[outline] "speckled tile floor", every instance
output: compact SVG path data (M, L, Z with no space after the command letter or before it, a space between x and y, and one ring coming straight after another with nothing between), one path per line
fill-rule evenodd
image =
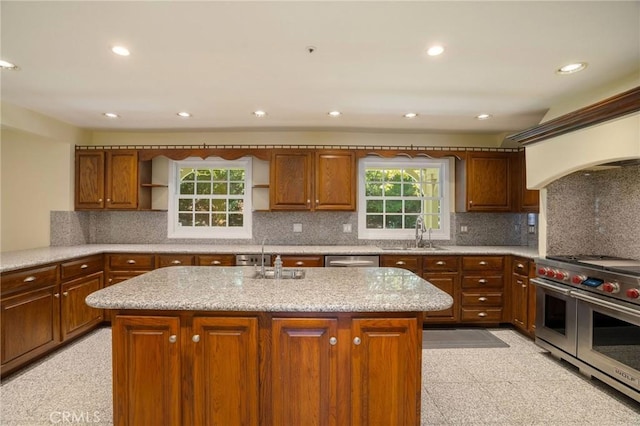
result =
M587 380L565 363L556 361L531 341L511 329L491 329L492 333L508 344L510 348L466 349L435 349L423 350L423 378L422 425L640 425L640 404L595 381ZM0 426L30 426L60 424L112 425L110 329L102 328L4 381L0 387Z

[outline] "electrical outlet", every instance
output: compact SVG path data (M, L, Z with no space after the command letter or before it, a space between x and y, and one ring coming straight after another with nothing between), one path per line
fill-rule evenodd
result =
M466 225L462 225L460 228L460 232L463 233L467 233L468 231L468 227Z
M349 223L345 223L347 224L343 224L343 233L351 233L352 231L352 225Z
M294 223L293 226L293 232L297 233L301 233L302 231L302 224L300 223Z

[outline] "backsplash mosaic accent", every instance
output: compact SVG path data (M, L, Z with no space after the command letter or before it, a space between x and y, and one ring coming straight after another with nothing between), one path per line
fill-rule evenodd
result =
M584 172L576 172L547 185L547 253L552 254L594 254L640 259L640 165L621 168Z

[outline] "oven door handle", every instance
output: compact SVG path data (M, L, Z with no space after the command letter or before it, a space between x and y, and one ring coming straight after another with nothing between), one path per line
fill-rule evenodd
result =
M547 281L542 280L535 278L531 279L530 278L530 282L538 286L542 287L546 289L560 293L566 296L571 296L572 294L571 290L570 289L561 287L551 284Z
M582 301L606 308L610 309L614 311L640 318L640 311L636 309L631 308L604 300L585 294L581 292L572 291L572 296Z

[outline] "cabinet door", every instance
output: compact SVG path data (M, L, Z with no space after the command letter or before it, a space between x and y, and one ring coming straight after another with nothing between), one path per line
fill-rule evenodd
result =
M57 284L35 290L18 293L13 296L2 299L0 308L1 346L1 361L3 374L16 368L37 356L43 354L60 343L60 332L59 309L60 305L58 288Z
M467 193L467 211L512 211L510 159L509 153L474 153L469 155L467 162L467 175L466 179Z
M315 256L313 255L303 256L283 255L281 257L282 263L284 267L324 267L324 255L319 255ZM272 259L275 260L275 257Z
M181 403L180 340L179 336L180 320L176 317L146 317L116 316L113 327L113 361L114 393L114 424L118 426L157 425L173 426L181 424Z
M530 280L527 291L528 295L527 302L527 330L531 336L535 336L536 324L535 326L536 318L536 289L534 283L533 285ZM535 273L532 274L531 276L535 277Z
M352 372L351 376L352 396L352 425L419 425L420 420L421 352L421 341L416 318L393 318L391 319L354 319L351 328L354 341L352 345Z
M421 274L422 271L421 258L420 256L402 255L384 255L380 257L380 267L394 267L408 270L416 274Z
M528 190L526 184L526 170L525 151L521 151L518 155L518 162L519 168L518 172L519 196L519 212L531 212L535 213L539 212L539 190Z
M320 151L315 154L315 201L314 206L315 210L329 210L352 211L356 209L356 189L357 181L355 173L355 154L352 152L340 152Z
M512 308L513 310L512 321L514 325L522 330L527 331L527 325L528 291L528 278L516 274L512 274Z
M193 323L193 334L187 343L194 347L194 414L194 425L259 425L259 389L258 322L257 318L211 317L196 317Z
M173 266L190 266L195 264L195 255L177 254L167 254L165 255L158 255L158 259L157 263L159 268Z
M103 310L90 307L84 302L87 296L103 287L103 272L99 272L79 279L62 284L61 289L62 295L61 302L61 325L62 341L79 334L100 323L103 318Z
M332 343L331 337L337 337L337 318L317 319L277 318L272 321L272 411L274 425L337 425L338 362L337 345Z
M423 274L423 278L439 289L449 294L454 299L454 303L451 308L439 311L429 311L425 312L425 322L454 322L458 321L458 311L459 307L458 296L458 276L455 274Z
M270 172L270 210L311 210L312 181L311 179L312 169L312 153L287 152L274 152L271 157Z
M202 266L235 266L236 262L235 255L231 254L218 254L216 255L201 255L197 256L197 265Z
M106 163L106 202L105 207L109 209L136 209L138 205L138 159L136 151L120 151L107 152Z
M105 205L105 182L104 184L105 172L104 168L105 162L105 153L102 151L77 151L75 161L75 209L102 209Z

